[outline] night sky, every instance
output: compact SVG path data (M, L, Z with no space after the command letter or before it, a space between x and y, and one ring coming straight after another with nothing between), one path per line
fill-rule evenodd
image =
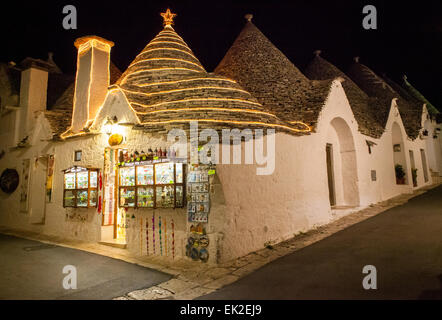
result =
M345 72L354 56L360 56L362 62L379 74L385 73L391 78L399 82L403 73L408 75L408 80L442 111L442 1L414 1L410 3L402 1L318 1L314 0L280 1L147 1L65 1L52 2L34 1L29 3L18 1L1 5L0 33L2 41L0 61L5 62L11 61L20 62L27 56L46 59L48 50L54 52L54 60L64 72L75 74L76 52L72 42L78 37L91 34L98 35L115 42L111 55L113 62L123 71L144 47L162 28L162 19L159 14L169 7L177 15L174 28L185 40L207 70L213 71L245 24L244 13L254 13L253 22L301 71L313 57L312 52L317 49L322 49L322 56ZM363 30L362 25L362 7L367 4L375 5L378 11L378 30ZM69 4L75 5L78 11L78 30L64 30L62 24L63 17L62 8Z

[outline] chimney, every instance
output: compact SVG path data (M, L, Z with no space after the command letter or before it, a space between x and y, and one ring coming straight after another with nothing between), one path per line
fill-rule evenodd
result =
M41 60L31 58L27 58L21 63L22 69L21 73L20 94L20 138L25 138L29 133L34 123L34 121L39 112L46 111L47 99L48 69L49 67L47 63Z
M71 131L74 133L81 131L87 124L89 120L93 120L96 115L99 108L104 101L109 83L109 71L110 51L114 43L97 36L86 36L77 39L74 44L78 50L77 61L77 68L75 84L74 105L73 110Z

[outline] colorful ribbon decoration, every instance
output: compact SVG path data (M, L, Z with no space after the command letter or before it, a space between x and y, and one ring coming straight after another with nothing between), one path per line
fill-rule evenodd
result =
M146 220L146 245L147 251L146 249L147 255L149 255L149 242L148 229L149 225L147 219Z
M162 246L162 238L161 223L161 216L159 216L159 235L160 247L160 251L161 257L163 253Z
M174 260L175 252L175 245L174 234L175 236L174 231L174 221L173 218L171 222L172 228L172 255Z
M153 213L152 222L152 235L153 241L152 239L153 243L153 251L154 255L156 253L155 240L155 216Z
M142 237L143 239L142 233L143 235L142 231L143 225L142 220L143 220L141 216L140 218L140 254L142 255L143 250L142 249L142 239L143 241Z
M167 221L165 217L164 220L164 230L165 246L165 255L168 256L168 252L167 239Z

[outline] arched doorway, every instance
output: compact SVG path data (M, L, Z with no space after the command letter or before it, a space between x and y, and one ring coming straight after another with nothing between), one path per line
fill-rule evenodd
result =
M408 184L408 171L406 163L405 148L404 142L402 134L400 127L397 122L394 122L392 126L392 136L393 154L394 168L396 176L396 184Z
M337 117L331 121L327 136L326 153L327 168L329 195L331 206L358 206L360 201L358 186L357 168L356 151L353 136L350 128L344 119Z

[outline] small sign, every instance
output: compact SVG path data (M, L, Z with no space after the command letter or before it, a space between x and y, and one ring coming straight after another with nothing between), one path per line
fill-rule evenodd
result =
M208 170L208 175L214 175L215 173L215 169L212 169Z

